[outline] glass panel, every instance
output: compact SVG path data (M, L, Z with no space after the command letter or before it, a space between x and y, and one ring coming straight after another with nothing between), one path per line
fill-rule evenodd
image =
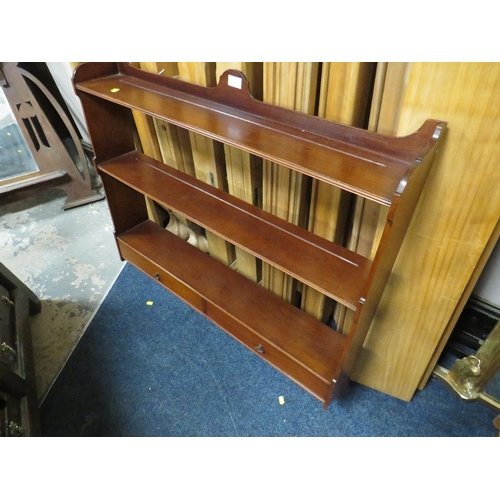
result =
M38 172L39 170L35 162L30 150L18 125L2 89L0 87L0 181L26 174Z

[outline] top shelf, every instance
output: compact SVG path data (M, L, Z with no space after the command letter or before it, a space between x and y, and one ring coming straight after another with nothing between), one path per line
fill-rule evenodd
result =
M402 192L409 176L437 139L442 126L441 121L427 120L417 132L405 137L388 137L261 102L250 96L247 82L242 72L227 70L216 87L204 87L143 71L124 63L94 63L90 65L83 64L75 71L74 82L78 90L158 118L277 163L389 207L395 194Z

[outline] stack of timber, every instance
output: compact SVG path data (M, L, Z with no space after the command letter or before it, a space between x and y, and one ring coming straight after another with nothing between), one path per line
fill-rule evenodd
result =
M311 114L315 113L316 94L319 71L319 63L290 63L264 63L264 81L263 100L268 103ZM263 209L287 221L304 228L307 224L308 205L310 195L311 179L304 175L268 161L264 161L263 176ZM262 286L295 305L299 305L300 298L296 291L300 284L288 275L263 262L262 275Z
M179 128L135 110L132 110L137 130L138 138L144 153L156 159L164 162L179 170L194 175L194 170L192 158L190 149L186 147L186 133ZM136 64L140 69L157 74L163 74L167 76L174 77L178 75L177 63L144 62ZM151 218L159 223L159 216L158 207L154 206L150 200L148 200L148 207Z
M189 134L186 130L135 110L132 110L137 130L138 138L144 153L173 167L194 177L195 173L192 151L191 151ZM207 251L203 230L172 211L155 203L151 199L146 199L150 219L164 226L169 230L182 237L201 249ZM179 73L178 64L174 62L142 62L134 64L142 70L171 77L178 77Z
M325 117L330 119L390 136L397 135L397 129L409 63L331 63L331 69L336 72L328 78L333 81L340 76L341 86L328 87L326 94L327 104ZM334 241L343 237L347 248L373 261L387 218L388 208L365 198L353 195L349 197L351 207L347 209L347 199L341 200L338 205L343 218L339 217L337 225L338 230L334 237ZM336 327L343 333L349 332L353 319L352 311L340 304L335 304L333 312ZM323 312L323 317L330 311L328 302L320 298L313 304L324 303L323 308L318 309ZM334 199L332 189L327 186L323 188ZM309 309L309 312L319 318L317 309ZM331 208L334 215L338 209L335 205ZM340 102L338 96L345 96ZM328 233L323 237L329 237L332 233Z
M261 206L262 164L261 159L160 120L134 111L134 116L142 148L145 153L179 170L255 205ZM175 213L148 200L148 205L151 219L164 225L168 223L167 228L181 237L185 235L190 243L192 235L194 244L215 258L256 282L261 280L261 262L243 250L228 243L218 236L204 230L190 221ZM168 63L143 62L136 64L143 70L180 79L204 86L214 86L222 73L229 68L241 70L247 76L253 95L257 98L262 97L262 63L226 63L184 62Z
M225 162L227 177L227 189L230 194L251 204L262 207L261 193L262 187L262 159L234 147L224 144ZM258 99L262 97L262 63L226 62L216 63L217 82L224 72L229 69L236 69L244 73L248 81L250 90L253 96ZM236 259L234 269L254 282L260 282L262 265L261 261L241 248L235 246L235 255Z
M193 159L195 178L220 189L227 191L227 182L224 155L224 149L222 144L193 132L188 131ZM216 84L214 63L194 62L178 62L179 79L203 86L212 86ZM235 259L234 247L218 236L207 231L206 236L208 243L208 250L210 255L228 266L232 265Z
M321 74L321 89L318 115L324 118L360 128L364 128L370 98L371 83L375 69L375 63L323 63ZM310 231L330 241L343 245L346 239L347 223L351 218L350 213L351 206L354 196L336 187L317 180L313 180L308 225ZM338 331L347 332L349 328L344 328L344 315L350 310L328 298L311 287L304 287L301 308L308 313L323 322L328 322L333 312L335 312L335 321ZM357 252L357 246L350 244L349 249Z

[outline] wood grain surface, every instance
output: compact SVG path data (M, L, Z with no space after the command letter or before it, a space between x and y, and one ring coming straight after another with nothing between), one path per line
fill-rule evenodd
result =
M262 160L244 151L228 145L224 145L228 189L229 193L249 203L260 204L256 193L261 188L262 180ZM251 93L256 98L262 95L262 63L232 62L216 62L216 68L217 82L225 70L235 69L243 72L249 83ZM236 262L235 269L240 273L255 282L259 282L261 278L261 262L246 251L236 246L235 250Z
M227 190L227 184L223 145L199 134L193 132L189 132L192 151L195 174L196 178L201 180L220 189ZM195 62L178 62L180 79L204 86L214 86L216 83L215 72L215 63ZM213 257L227 265L231 265L235 259L235 254L234 247L210 232L206 232L208 244L209 252Z
M500 63L411 63L399 122L398 135L405 135L416 129L425 119L430 117L448 122L448 132L438 159L431 172L375 318L353 377L358 382L404 400L410 400L430 362L442 335L496 225L500 214Z
M265 62L264 66L263 81L263 101L306 113L313 114L319 63L284 62L278 63ZM310 188L308 179L301 174L277 164L264 160L263 167L263 208L271 213L280 217L301 227L305 227L307 210L308 197ZM262 269L262 285L291 303L297 303L295 292L297 284L291 277L263 262Z
M355 62L333 63L329 62L322 65L320 99L318 116L356 127L362 127L367 111L370 89L370 83L374 67L374 63L361 63ZM308 229L319 236L339 244L343 243L351 195L336 187L314 180L312 185ZM335 304L317 291L305 286L302 295L302 309L322 321L327 321L334 308ZM346 314L343 306L337 305L337 318Z

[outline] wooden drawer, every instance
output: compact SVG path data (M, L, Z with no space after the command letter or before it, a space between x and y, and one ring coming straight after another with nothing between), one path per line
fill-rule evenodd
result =
M164 286L170 291L199 311L204 312L204 300L197 292L185 284L172 274L155 263L118 237L117 240L120 251L123 258L134 265Z
M257 334L242 323L229 315L222 309L207 301L206 308L206 313L208 318L233 337L287 376L318 399L323 402L329 401L333 387L333 383L326 382L286 352Z

